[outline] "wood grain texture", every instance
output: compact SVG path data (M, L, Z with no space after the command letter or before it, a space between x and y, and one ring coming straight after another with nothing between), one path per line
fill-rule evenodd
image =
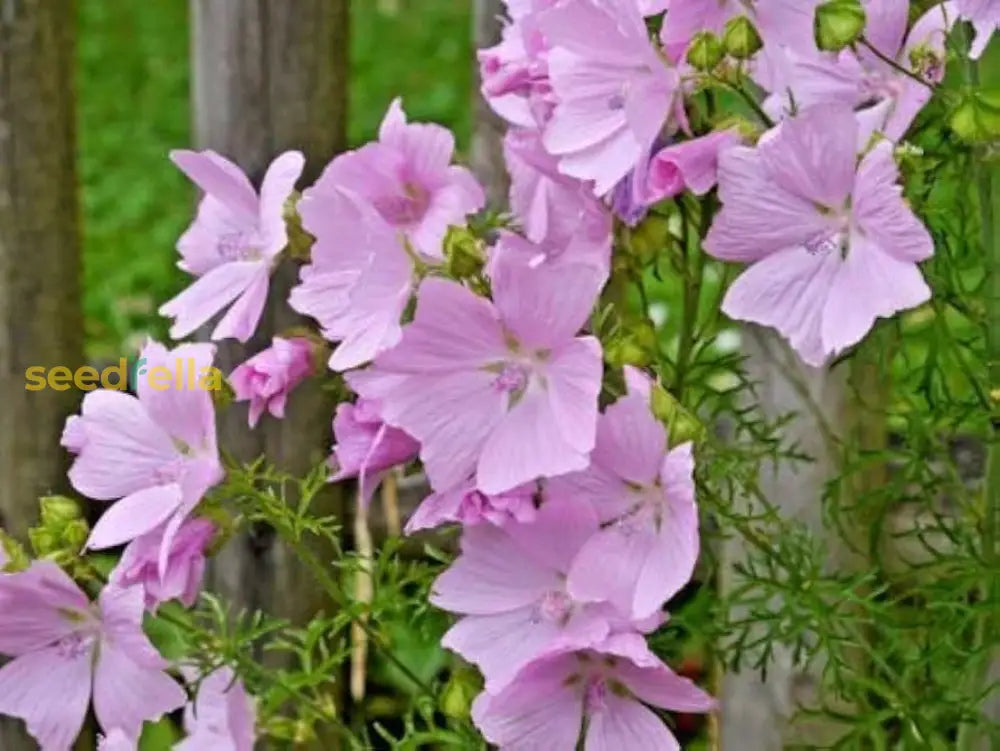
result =
M270 160L287 148L304 152L308 163L299 188L313 182L323 167L345 145L348 65L348 0L191 0L195 145L214 149L236 161L258 185ZM259 528L232 541L211 566L209 586L239 608L260 609L301 623L325 605L325 600L290 552L276 540L271 529ZM245 405L229 409L220 422L220 445L245 461L264 453L278 465L300 475L323 460L329 449L333 406L314 384L305 384L292 395L286 420L264 419L256 430L248 430ZM270 300L257 335L244 347L227 343L220 348L220 358L226 370L268 345L272 335L304 323L287 305L288 291L297 281L297 267L287 260L272 276ZM332 488L316 510L341 515L345 508Z
M503 136L506 129L506 123L496 115L479 92L479 76L477 67L474 77L473 107L475 120L472 134L471 159L473 170L486 190L489 207L504 208L507 202L508 178L503 153ZM476 50L490 47L500 42L504 4L501 0L475 0L473 18L474 27L473 34Z
M75 159L74 32L75 3L71 0L0 0L0 406L0 526L21 539L35 519L38 496L65 489L68 458L58 444L65 417L75 409L80 396L72 390L25 391L25 372L28 367L65 365L73 370L82 363L82 316L80 304L80 250ZM23 751L36 748L16 723L0 720L0 750Z

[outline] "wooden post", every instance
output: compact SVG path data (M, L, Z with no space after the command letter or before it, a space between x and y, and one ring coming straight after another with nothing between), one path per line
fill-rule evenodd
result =
M743 327L748 375L758 386L759 407L771 419L794 411L797 417L784 428L783 440L815 459L812 463L790 467L784 463L761 474L760 488L769 501L781 509L785 517L803 523L815 536L828 539L831 556L830 565L842 569L853 555L824 531L822 505L825 483L837 474L837 459L829 444L830 436L844 436L848 406L847 368L843 366L836 371L806 367L774 332L754 326ZM821 687L819 665L803 666L794 664L789 651L778 649L767 670L767 680L762 682L759 671L750 669L724 676L721 697L721 746L724 751L778 751L785 747L825 748L842 733L842 728L821 718L800 723L788 722L798 707L816 707ZM724 543L721 588L725 593L740 585L734 566L747 557L747 547L741 538L735 536ZM747 512L753 510L753 500L744 498Z
M73 371L82 364L82 316L80 302L80 252L75 152L74 44L76 11L74 0L0 0L0 406L0 526L21 539L35 519L38 496L66 487L67 457L58 444L63 422L80 399L70 388L64 391L26 391L25 372L28 367L64 365ZM0 747L6 751L27 751L37 746L22 733L19 723L0 721Z
M307 156L307 166L300 185L310 185L330 158L345 147L348 62L348 0L191 0L193 35L193 93L195 138L198 148L211 148L236 161L258 184L269 162L284 149L299 149ZM260 528L231 541L212 565L208 586L238 608L257 609L301 623L325 605L324 598L290 552L275 539L272 530ZM245 408L230 408L220 424L220 445L244 461L265 453L271 461L300 475L320 462L329 451L332 405L313 383L299 388L290 401L288 417L282 421L265 418L255 431L248 428ZM220 348L220 358L226 370L267 345L272 335L304 323L287 305L288 292L297 280L297 266L287 261L272 277L271 298L257 335L245 348L228 344ZM344 511L331 491L324 512Z
M494 207L505 207L507 200L508 180L502 146L506 124L495 114L479 91L478 67L473 78L475 85L473 96L474 123L472 136L471 161L474 172L486 190L489 206ZM504 3L500 0L475 0L473 19L473 37L476 49L490 48L500 41L502 25L501 20L504 15Z

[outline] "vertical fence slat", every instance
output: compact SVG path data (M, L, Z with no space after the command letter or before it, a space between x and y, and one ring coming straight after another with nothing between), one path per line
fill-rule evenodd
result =
M80 397L71 390L25 391L25 372L28 367L64 365L74 371L82 362L82 317L80 301L80 252L75 151L74 43L76 10L74 0L0 0L0 525L21 539L35 519L38 495L65 489L67 458L58 445L62 424ZM36 747L14 722L0 721L0 750L25 751Z

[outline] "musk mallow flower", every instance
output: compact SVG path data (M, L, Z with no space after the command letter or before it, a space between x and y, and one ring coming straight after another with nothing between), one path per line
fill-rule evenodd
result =
M360 497L366 502L390 469L415 459L419 450L419 444L403 431L383 423L377 401L361 398L354 403L342 403L337 407L333 421L333 430L336 442L329 463L333 472L331 481L339 481L357 477Z
M212 541L216 532L214 524L206 519L194 518L186 521L179 527L168 548L166 568L161 572L159 565L160 552L165 531L164 525L135 539L126 547L118 564L112 571L109 578L110 583L123 588L137 586L144 592L146 609L154 610L162 603L176 599L187 607L193 606L201 589L206 562L206 549Z
M679 744L651 707L686 713L704 713L714 709L715 701L691 681L676 674L647 650L640 636L634 635L614 635L597 649L567 652L542 658L525 667L509 685L497 694L483 693L474 701L472 712L473 720L487 739L502 751L579 748L581 728L585 734L583 747L591 751L615 751L627 749L680 749Z
M117 731L134 740L145 721L153 721L185 705L186 691L163 671L168 665L142 632L143 594L140 588L106 587L94 604L64 572L51 562L39 561L22 572L0 576L0 653L14 658L0 670L0 714L21 718L43 751L69 751L82 728L91 700L100 727L109 735Z
M256 706L254 700L247 692L243 684L229 667L221 667L197 682L198 690L195 699L185 708L184 727L189 736L174 746L174 751L253 751L256 734ZM197 676L191 670L185 671L190 683L196 682Z
M170 373L201 373L211 367L215 349L211 344L186 344L169 351L163 345L150 341L141 351L141 361L150 377L140 377L136 386L137 396L110 390L90 391L84 398L80 415L68 418L61 444L76 455L68 476L73 487L84 496L99 501L116 501L103 514L92 531L86 546L94 550L127 543L164 525L158 561L161 574L165 572L175 534L208 489L223 478L216 441L215 415L211 392L188 381L166 384L153 377L154 368L164 368Z
M270 274L279 254L287 244L288 236L283 214L285 203L292 193L304 166L302 153L292 151L281 154L269 166L258 194L242 171L234 164L213 151L173 151L170 158L204 193L195 220L179 240L177 247L182 257L178 267L197 278L194 283L160 308L160 314L175 319L169 335L175 339L186 337L225 308L229 308L214 329L211 339L234 338L246 342L256 329L266 301Z
M379 400L383 421L408 433L421 444L420 455L434 490L445 491L475 475L477 488L487 494L498 494L540 477L557 475L585 467L594 439L602 368L600 346L596 338L576 336L590 314L603 279L602 271L589 264L565 264L533 268L519 262L493 268L493 302L456 283L436 278L426 279L420 287L414 320L404 330L400 344L377 357L372 368L347 374L347 381L360 396Z
M716 258L752 264L731 286L723 302L723 310L731 317L776 328L808 364L816 366L861 340L878 319L924 303L931 295L917 264L933 255L933 239L902 198L891 142L880 141L858 163L856 149L859 127L849 107L830 105L811 108L765 135L756 149L735 146L720 157L719 194L722 206L705 241L705 249Z
M993 34L1000 26L1000 0L956 0L957 10L961 17L971 22L975 32L975 38L971 47L970 56L974 59L978 59L985 50Z
M698 519L693 476L694 463L691 443L668 448L666 429L652 413L648 382L638 382L632 373L628 394L606 408L598 421L596 442L588 469L550 480L550 492L592 505L602 526L582 547L568 572L567 591L579 601L607 602L634 618L647 618L659 612L664 603L690 581L699 552Z
M596 646L604 642L625 618L606 604L579 601L568 591L566 578L577 554L600 528L596 510L574 497L547 497L532 522L501 525L482 524L464 529L461 555L432 585L431 603L445 610L464 615L442 639L442 645L477 665L485 677L487 691L497 693L524 667L547 654Z
M644 181L641 187L642 197L646 203L654 203L661 200L674 197L687 190L697 195L706 195L717 183L718 155L724 150L739 143L740 139L739 133L734 128L710 133L700 137L667 145L654 153L644 174Z
M548 45L537 21L539 8L527 9L502 28L500 41L494 46L477 51L481 83L481 93L492 109L503 119L515 126L532 128L544 123L548 118L554 103L548 78L547 61Z
M867 19L865 38L878 54L864 46L845 49L835 56L804 53L788 49L772 56L775 62L773 80L765 85L773 94L764 102L764 109L778 118L818 105L836 103L856 108L865 133L878 132L893 141L901 139L933 94L932 86L942 80L945 70L945 43L948 32L958 16L953 3L936 4L924 13L907 33L909 3L905 0L867 0L865 4Z
M468 169L451 164L455 146L453 133L438 124L408 123L400 101L396 98L392 103L380 127L379 140L338 156L326 168L314 187L309 192L322 211L322 196L334 189L345 190L363 198L394 231L402 233L413 250L430 258L443 259L443 241L449 225L464 225L467 216L479 210L485 203L485 192Z
M683 117L680 74L654 48L635 0L582 0L561 4L541 15L539 21L550 45L547 70L557 103L544 131L545 150L558 158L561 173L594 183L595 195L604 196L648 154L661 130Z
M408 251L399 233L369 204L357 195L324 183L307 190L299 205L304 227L316 237L311 254L311 262L300 270L300 284L291 290L289 304L294 310L318 320L323 337L338 344L329 361L330 368L340 371L363 364L397 343L401 333L400 319L416 284L416 263L428 260Z
M229 377L229 381L234 391L236 401L249 401L249 424L251 428L255 427L265 410L278 419L284 418L286 402L291 391L313 372L313 352L311 343L304 337L283 338L274 336L271 346L250 358L233 370Z
M449 523L456 523L466 526L489 524L500 526L510 523L528 523L536 518L536 483L530 483L499 494L488 495L476 489L474 481L470 479L450 490L432 494L425 498L410 517L405 528L407 535Z

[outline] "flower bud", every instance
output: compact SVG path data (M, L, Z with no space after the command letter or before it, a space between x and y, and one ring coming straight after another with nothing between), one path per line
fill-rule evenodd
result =
M648 320L628 320L622 328L604 344L605 350L605 359L613 368L621 368L630 365L642 368L651 364L655 358L657 346L657 333Z
M819 49L827 51L839 51L859 40L863 33L866 23L866 13L859 0L828 0L817 7L814 22L815 39Z
M69 566L76 561L89 535L89 527L83 518L78 503L72 499L60 496L51 496L40 499L40 524L28 530L29 540L36 556L49 558L64 566Z
M953 131L967 143L979 144L1000 139L1000 91L990 91L980 90L972 92L965 96L951 115L949 123Z
M22 545L16 540L8 535L3 529L0 529L0 571L11 573L24 570L30 565L30 560Z
M635 260L640 268L646 266L655 260L670 244L671 240L669 219L658 214L651 214L629 233L629 241L626 245L626 250Z
M465 720L469 718L473 701L482 689L481 681L476 673L470 670L462 668L454 671L445 687L439 700L441 712L447 717L458 720Z
M694 36L688 50L687 61L697 70L704 72L709 72L719 65L723 58L725 53L722 43L716 35L710 32L702 31Z
M748 59L758 52L763 46L762 40L756 28L747 16L742 15L732 19L726 23L724 31L723 40L726 52L732 57L739 60L744 60Z
M444 243L444 251L446 259L446 269L449 276L457 280L466 279L476 276L481 272L486 260L481 241L467 228L452 226L448 230Z
M653 385L651 392L651 405L653 413L667 428L670 446L675 446L690 442L698 443L705 438L707 432L703 423L680 404L675 397L659 385Z

